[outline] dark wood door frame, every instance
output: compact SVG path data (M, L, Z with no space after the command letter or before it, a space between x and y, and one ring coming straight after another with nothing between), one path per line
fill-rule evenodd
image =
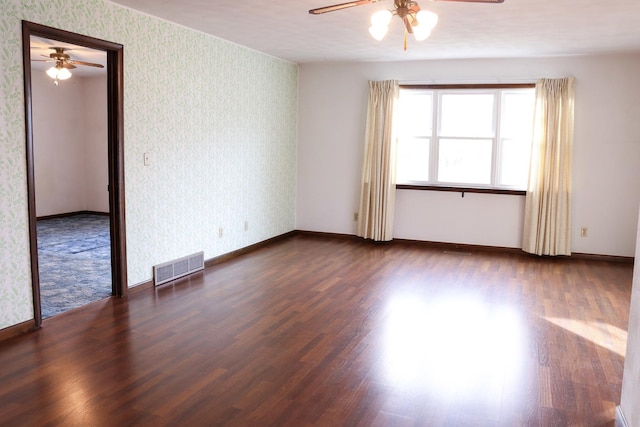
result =
M108 147L109 191L112 285L112 295L118 297L126 296L128 287L127 282L125 226L124 170L123 91L123 46L118 44L22 20L23 57L25 104L26 146L28 205L32 283L35 327L40 327L42 323L38 262L35 193L32 103L30 42L31 35L52 39L107 52L108 107Z

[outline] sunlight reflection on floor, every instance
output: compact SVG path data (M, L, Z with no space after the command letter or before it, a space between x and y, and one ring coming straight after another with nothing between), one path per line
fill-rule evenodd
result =
M627 337L627 332L615 326L599 321L588 321L566 318L545 317L546 320L564 329L582 337L623 357L625 357Z
M458 400L465 397L477 399L478 392L490 395L495 399L511 391L519 383L526 352L525 328L518 312L511 307L485 304L481 299L465 296L459 296L432 300L418 299L415 295L407 296L399 295L390 300L386 312L383 365L380 373L386 383L410 391L455 395Z

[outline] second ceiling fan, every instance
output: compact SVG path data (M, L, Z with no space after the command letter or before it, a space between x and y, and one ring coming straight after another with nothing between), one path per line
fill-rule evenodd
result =
M382 10L373 14L371 18L371 26L369 29L370 34L377 40L382 40L386 34L390 21L394 15L399 17L403 21L405 30L404 34L403 49L407 50L407 34L414 34L416 40L421 41L426 39L430 34L438 19L437 15L431 11L422 10L416 1L408 0L394 0L394 6L393 10ZM325 13L368 4L378 3L381 0L360 0L327 6L309 10L310 14L317 15ZM504 0L428 0L431 1L449 1L475 3L503 3Z
M43 60L37 59L32 59L32 61L39 62L50 62L56 64L47 70L47 74L54 79L54 83L58 86L58 80L65 80L71 77L70 69L75 69L77 65L87 66L99 68L105 68L102 64L86 62L72 59L69 54L65 53L66 48L60 47L51 47L49 48L55 51L46 56L47 55L40 55L48 59Z

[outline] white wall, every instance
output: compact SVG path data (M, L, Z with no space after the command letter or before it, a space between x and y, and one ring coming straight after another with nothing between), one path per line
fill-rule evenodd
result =
M33 115L34 165L36 196L36 216L43 216L82 210L84 203L83 180L78 178L84 176L84 150L82 149L83 123L82 119L83 105L82 85L79 79L70 79L56 87L51 79L43 72L34 72L32 80L33 98Z
M640 426L640 405L637 404L640 400L640 293L640 271L638 261L640 258L640 229L637 236L636 251L636 263L634 271L630 308L627 345L620 405L628 426L633 427ZM640 224L640 216L638 220Z
M637 83L637 74L640 69L640 54L583 57L477 60L453 60L383 63L322 63L301 65L299 74L298 169L297 182L296 229L355 235L356 226L352 216L358 209L368 86L367 80L397 79L402 83L497 83L532 82L541 77L576 76L575 136L573 182L573 252L633 257L640 187L640 87ZM397 193L395 238L508 247L520 247L524 200L522 196L467 194L463 199L459 193L401 190ZM578 231L581 226L589 227L589 236L580 239Z
M84 173L85 180L84 189L85 210L97 212L109 212L108 173L108 124L107 79L106 75L83 78L84 94L84 152L85 156L84 161L85 168Z
M36 194L36 216L45 216L86 210L100 212L109 212L108 196L107 117L107 84L106 75L88 78L81 78L74 76L65 81L60 81L58 86L42 71L32 70L34 167Z

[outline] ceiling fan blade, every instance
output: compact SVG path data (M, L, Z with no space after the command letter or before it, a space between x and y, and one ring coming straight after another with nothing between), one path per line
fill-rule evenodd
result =
M61 66L64 68L71 69L77 68L76 66L69 62L65 62L67 61L63 62Z
M88 62L73 60L68 61L72 64L76 64L86 66L90 66L99 68L103 68L105 67L101 64L92 63Z
M344 9L352 7L357 6L368 4L372 4L377 2L381 0L360 0L338 4L309 10L309 13L315 15Z
M503 1L505 0L431 0L433 1L437 1L456 2L460 2L479 3L496 3L496 4L505 2Z
M49 59L49 60L32 59L30 60L33 62L56 62L56 60Z

